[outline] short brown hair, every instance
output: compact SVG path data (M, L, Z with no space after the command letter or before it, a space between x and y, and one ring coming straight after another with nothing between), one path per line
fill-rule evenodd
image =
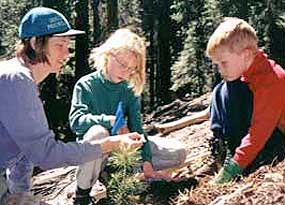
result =
M257 45L258 41L257 37L256 32L252 26L251 26L245 21L241 19L233 17L225 17L224 20L217 28L211 36L208 42L206 51L207 55L211 58L216 53L218 48L223 47L230 49L230 51L238 53L242 51L244 49L252 49L253 51L257 51L258 47Z
M31 42L32 38L24 39L20 40L16 46L16 57L21 58L22 58L25 64L30 64L45 63L45 62L49 63L47 56L47 52L46 49L49 37L50 36L46 36L42 37L32 37L35 38L35 44L34 46L35 48L32 47Z

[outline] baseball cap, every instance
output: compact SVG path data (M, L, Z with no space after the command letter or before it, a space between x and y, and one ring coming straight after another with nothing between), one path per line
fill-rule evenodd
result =
M33 37L45 36L49 35L58 36L71 36L75 35L84 34L85 32L84 31L76 30L72 29L69 23L65 17L59 12L53 9L44 7L37 7L32 9L27 13L25 15L22 19L20 23L19 30L19 38L22 39Z

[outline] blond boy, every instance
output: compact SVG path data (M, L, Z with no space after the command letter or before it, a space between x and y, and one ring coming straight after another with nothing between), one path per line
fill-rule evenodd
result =
M213 97L211 107L211 129L215 137L224 141L224 145L227 150L225 163L215 179L215 183L225 183L230 181L238 175L243 173L254 165L258 165L269 163L275 158L281 160L284 155L284 149L285 113L285 73L281 66L269 59L263 51L258 49L258 41L255 30L248 23L241 19L237 18L225 18L209 39L207 47L207 54L216 65L224 81L217 85L213 93Z

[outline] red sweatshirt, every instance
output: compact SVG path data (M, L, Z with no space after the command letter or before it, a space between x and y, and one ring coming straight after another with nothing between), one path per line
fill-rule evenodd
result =
M273 61L268 59L266 55L261 51L259 51L252 64L242 77L242 80L248 83L250 89L253 93L253 114L248 134L243 137L241 144L235 151L234 159L242 168L246 168L251 163L252 163L258 154L263 148L265 144L270 137L276 127L277 127L283 132L285 132L285 72L280 65L277 64Z

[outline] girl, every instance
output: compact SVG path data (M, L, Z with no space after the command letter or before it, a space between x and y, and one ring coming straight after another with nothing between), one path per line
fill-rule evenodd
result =
M81 138L86 139L100 139L109 136L113 127L115 120L115 114L119 103L122 108L122 112L127 121L118 131L117 133L123 134L131 132L137 132L143 134L141 115L140 111L141 107L140 102L140 96L142 92L145 81L146 47L144 40L136 34L127 29L123 28L118 30L103 44L99 47L93 49L90 56L90 60L93 64L93 67L96 71L81 78L75 85L73 95L71 109L69 118L72 130ZM177 157L183 162L185 153L178 155L173 158L169 155L163 154L167 159L153 160L151 151L154 147L147 138L142 148L143 169L145 178L162 178L168 180L172 178L164 172L154 170L153 166L157 169L166 168L162 165L170 166L178 164ZM79 166L77 177L77 187L75 201L78 204L88 198L92 187L97 180L101 169L101 165L103 161L103 158Z

